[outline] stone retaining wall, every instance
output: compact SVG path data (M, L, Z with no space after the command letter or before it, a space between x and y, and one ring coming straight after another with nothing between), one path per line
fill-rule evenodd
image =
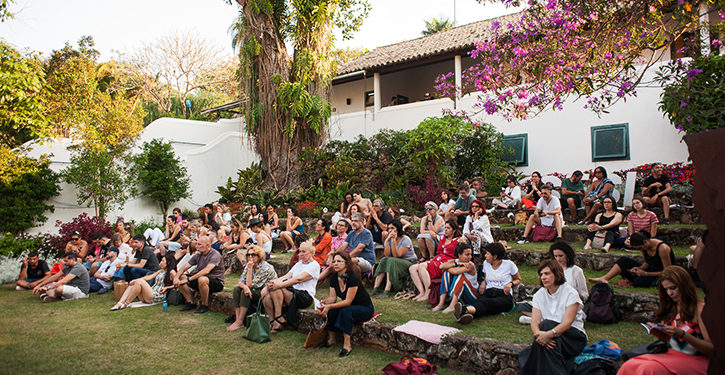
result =
M596 253L590 252L576 252L575 264L584 269L601 270L609 270L621 256L625 256L634 259L641 263L644 261L642 256L638 253L626 254ZM507 250L507 258L511 260L518 265L523 265L538 266L548 253L534 250L515 249ZM675 264L682 266L687 268L687 259L684 257L675 257Z

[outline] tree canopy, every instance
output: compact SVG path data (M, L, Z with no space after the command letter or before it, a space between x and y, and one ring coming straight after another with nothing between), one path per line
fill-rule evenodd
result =
M424 36L431 35L435 33L449 29L453 27L453 23L447 18L443 18L439 19L434 17L429 20L425 20L425 29L420 33Z

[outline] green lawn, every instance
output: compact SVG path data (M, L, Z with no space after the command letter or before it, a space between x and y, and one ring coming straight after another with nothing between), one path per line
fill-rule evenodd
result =
M400 356L355 347L350 357L338 359L339 347L320 350L303 348L305 335L291 331L284 331L275 335L271 343L257 344L242 339L242 330L231 333L225 332L224 315L213 313L199 315L178 312L179 307L171 306L169 314L163 314L160 306L142 308L113 312L108 310L114 303L112 293L99 296L94 294L83 300L45 304L28 291L17 292L9 285L0 286L0 354L1 361L0 374L64 374L68 373L121 374L282 374L378 374L387 363L398 360ZM442 375L455 373L441 369Z

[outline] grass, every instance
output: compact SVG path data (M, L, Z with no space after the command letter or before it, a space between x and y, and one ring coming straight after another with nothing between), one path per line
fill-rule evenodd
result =
M46 374L83 373L114 374L125 373L182 374L235 374L241 371L247 374L313 373L358 374L378 374L387 363L399 360L399 356L367 349L355 347L351 355L343 359L338 358L339 346L328 349L303 349L305 335L291 331L284 331L274 336L272 341L261 345L242 339L242 330L231 333L225 332L224 315L213 313L199 315L178 312L179 307L171 306L169 314L163 314L160 306L132 309L116 312L107 310L115 303L111 293L75 301L44 304L28 291L17 292L9 285L0 286L0 342L1 374ZM441 374L452 374L456 372L441 369Z

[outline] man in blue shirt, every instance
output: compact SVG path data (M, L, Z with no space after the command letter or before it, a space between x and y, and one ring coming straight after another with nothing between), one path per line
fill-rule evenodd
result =
M362 213L354 213L351 218L351 224L353 231L348 234L346 239L337 251L342 251L349 249L351 257L358 265L363 273L371 271L376 262L376 258L372 233L368 229L364 228L364 217Z

